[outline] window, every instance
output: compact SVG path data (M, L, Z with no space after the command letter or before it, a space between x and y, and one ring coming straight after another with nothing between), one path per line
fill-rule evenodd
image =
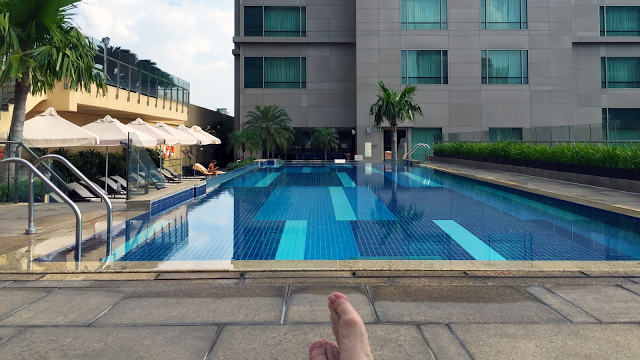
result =
M528 50L481 50L482 84L528 84Z
M306 57L269 57L265 58L259 57L244 57L244 66L245 88L306 88Z
M306 7L292 6L293 7L283 6L244 6L244 36L251 36L280 37L306 37Z
M527 29L527 4L526 0L481 0L481 29Z
M640 6L600 6L600 36L640 36Z
M402 84L448 84L448 71L447 50L401 50L402 72Z
M489 137L491 142L498 141L519 141L523 140L523 133L522 128L489 128Z
M401 15L402 29L417 30L447 29L447 0L401 0Z
M640 140L640 108L603 108L602 112L604 136L605 140L616 140L620 141L625 140Z
M640 88L640 58L636 57L601 57L601 88Z

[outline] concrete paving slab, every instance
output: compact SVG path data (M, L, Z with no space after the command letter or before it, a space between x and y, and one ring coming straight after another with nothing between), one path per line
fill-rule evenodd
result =
M640 321L640 296L620 287L614 286L563 286L559 285L550 287L549 289L588 313L592 316L604 322L636 322Z
M354 274L350 271L252 271L244 273L244 277L248 279L253 278L323 278L327 277L332 278L352 278Z
M30 291L10 290L6 290L2 289L4 290L0 290L0 319L17 310L47 295L47 292L43 291Z
M557 324L492 325L461 324L451 326L476 360L509 360L516 359L520 360L549 359L576 360L599 360L604 358L608 359L627 360L638 359L638 349L640 349L640 326L628 324L602 325L590 324L565 325Z
M48 326L56 326L60 325L71 326L77 325L78 326L87 325L106 310L122 298L125 294L132 290L115 289L103 290L76 290L66 289L56 291L8 317L0 322L1 326L31 325Z
M8 285L7 284L7 288L56 288L60 287L69 288L77 288L90 287L94 282L90 280L37 280L35 281L16 281Z
M492 285L518 285L522 286L543 285L543 286L550 285L560 285L564 284L571 285L607 285L628 284L632 283L625 278L619 277L551 277L511 277L507 278L484 278L487 284Z
M328 296L334 292L340 292L346 295L360 315L365 323L375 323L376 321L371 304L368 298L366 290L364 286L321 286L292 286L290 292L285 318L285 323L329 323Z
M479 278L467 277L460 276L456 277L435 277L432 276L428 277L414 277L394 278L390 278L391 284L396 285L485 285L486 283L483 279Z
M635 284L631 285L623 285L623 287L639 295L640 295L640 284Z
M13 281L0 281L0 288L2 288L11 283Z
M377 284L381 285L386 284L386 285L390 284L386 278L250 278L252 279L247 278L244 284L299 284L303 285L310 284L332 284L336 285L345 284Z
M308 350L311 343L316 340L325 338L335 341L331 331L331 327L327 325L247 325L243 326L229 325L224 327L208 359L223 359L228 360L243 359L306 359L308 355ZM396 360L433 359L426 344L416 326L384 325L368 325L367 329L374 358L378 360L391 359Z
M635 283L636 283L640 284L640 278L630 278L629 280Z
M556 294L545 288L540 286L532 286L527 288L527 292L533 295L559 313L568 319L573 323L598 323L599 321L580 309Z
M126 287L141 288L152 288L171 287L188 286L186 287L195 286L202 286L225 285L235 285L242 284L244 280L242 279L184 279L182 280L150 280L132 281L125 285Z
M66 327L60 328L30 328L10 339L0 346L0 352L8 359L88 359L94 358L119 360L129 359L203 359L209 350L218 327L212 326L188 326L172 327L165 327L129 327L107 328Z
M540 303L521 288L506 286L471 286L463 285L443 286L437 285L431 286L396 285L392 286L370 286L369 288L377 314L382 322L419 323L531 323L566 322L567 320L552 310Z
M241 272L217 271L219 272L188 272L164 273L160 273L157 277L158 280L168 280L191 279L239 279L243 273Z
M51 280L137 280L154 279L159 275L156 273L117 273L107 272L105 273L91 273L75 274L77 273L69 274L49 274L43 277L40 281Z
M468 276L462 271L439 271L435 270L431 271L378 271L374 270L370 271L364 270L355 271L355 277L433 277L431 276L441 277Z
M426 338L429 345L438 360L471 360L464 348L447 326L443 325L420 325L421 329Z
M25 328L15 327L13 328L0 328L0 345L11 337L23 330Z
M467 271L464 272L470 276L487 277L496 277L500 278L509 277L586 277L586 275L579 271L545 271L511 270L497 270L495 271Z
M29 274L9 273L0 273L0 280L7 280L11 281L22 280L36 280L41 278L45 276L47 274Z
M180 287L153 289L137 289L96 321L93 325L148 325L171 324L201 324L224 323L280 323L287 290L287 286L255 286L251 287L233 286L200 286L196 287Z

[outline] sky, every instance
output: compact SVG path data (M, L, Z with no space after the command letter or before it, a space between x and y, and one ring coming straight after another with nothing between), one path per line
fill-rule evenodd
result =
M83 0L75 11L73 19L86 35L99 39L106 37L110 37L110 45L128 49L137 54L139 59L149 59L155 62L160 69L189 82L191 86L191 103L210 109L225 108L233 115L233 95L234 89L232 43L233 29L233 0Z

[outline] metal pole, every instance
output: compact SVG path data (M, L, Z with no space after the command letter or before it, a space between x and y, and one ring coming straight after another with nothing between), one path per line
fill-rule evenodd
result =
M109 153L109 148L107 145L106 150L106 158L105 175L105 189L104 187L105 193L108 193L107 188L108 171Z
M29 171L28 188L28 225L26 231L25 229L25 234L36 234L36 229L34 225L34 184L33 173Z

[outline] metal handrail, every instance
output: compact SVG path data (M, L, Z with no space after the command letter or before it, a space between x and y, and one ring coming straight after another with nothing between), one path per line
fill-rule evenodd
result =
M19 147L21 147L27 151L30 155L36 159L40 158L30 149L21 142L13 141L0 141L0 145L16 145ZM71 190L67 185L65 181L58 176L48 165L44 164L41 165L51 174L55 177L58 182L67 188L67 191Z
M66 159L59 155L51 154L43 156L34 162L34 166L37 166L45 160L55 160L60 162L64 165L75 175L81 180L99 197L104 201L107 207L107 256L109 256L111 252L112 236L113 206L105 193L92 182L81 172ZM34 207L34 203L30 201L29 208L30 215L33 216ZM29 194L32 194L33 188L32 181L29 184Z
M82 230L82 215L76 204L72 201L45 176L41 172L37 170L35 166L26 160L19 158L7 158L9 159L0 160L0 166L7 164L20 164L26 167L30 171L29 178L29 206L30 210L28 216L28 227L26 231L27 234L31 234L35 233L35 229L33 220L33 205L34 201L33 186L33 175L37 176L41 181L63 200L66 204L70 206L73 211L76 218L76 233L75 260L79 266L81 258Z
M418 144L407 153L407 160L410 161L411 161L411 157L415 151L417 151L420 147L424 147L425 153L425 161L428 162L429 162L429 157L431 149L431 148L428 144L424 143L419 143L421 144ZM429 151L426 150L429 149Z

